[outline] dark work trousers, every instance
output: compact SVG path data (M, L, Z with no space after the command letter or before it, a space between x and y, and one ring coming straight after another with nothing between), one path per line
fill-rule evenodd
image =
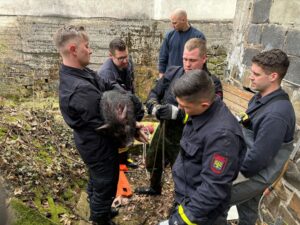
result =
M159 127L154 136L151 145L147 151L146 162L146 169L150 172L151 176L150 181L150 186L156 191L160 192L162 186L162 182L161 180L163 171L163 167L170 163L171 167L174 163L180 150L180 144L179 144L182 132L183 125L178 126L176 121L165 121L165 137L162 132L162 127ZM162 150L162 144L163 138L165 143L164 162L164 166L162 162L163 157Z
M90 211L91 209L90 220L96 222L101 222L104 220L110 219L111 215L110 216L111 210L111 206L116 194L118 181L119 177L119 162L118 153L110 156L106 159L101 162L97 163L97 165L89 169L89 181L87 189L88 195L90 202Z
M239 215L239 225L254 225L257 219L258 211L258 206L259 200L263 192L269 185L256 181L252 180L248 180L240 183L235 184L232 188L231 195L230 205L236 205ZM216 225L226 225L227 223L226 219L227 215L226 211L222 218L218 218L217 223L213 223Z

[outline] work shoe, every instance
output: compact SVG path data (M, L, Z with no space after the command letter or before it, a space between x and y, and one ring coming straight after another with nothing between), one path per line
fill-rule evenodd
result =
M111 217L112 218L116 217L119 213L119 211L117 209L113 208L111 208L111 215L110 213Z
M103 216L97 219L97 221L93 221L92 224L95 225L118 225L112 221L110 216L104 215L106 216Z
M92 225L118 225L112 221L104 221L102 222L92 222Z
M137 163L133 163L135 162L131 159L129 157L126 162L126 166L134 169L138 168L138 164Z
M135 189L135 193L137 194L150 195L161 195L161 191L158 191L154 189L151 187L139 187Z

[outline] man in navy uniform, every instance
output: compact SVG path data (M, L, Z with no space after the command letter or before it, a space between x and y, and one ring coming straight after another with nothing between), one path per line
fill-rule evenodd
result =
M146 104L149 113L162 121L161 124L165 123L165 137L161 137L160 132L157 132L147 153L146 158L146 167L150 174L150 187L139 187L135 190L137 194L156 195L160 195L161 193L162 185L163 163L173 165L180 149L179 142L187 116L183 111L178 109L178 104L172 90L172 86L176 80L183 76L185 72L196 69L203 69L212 77L215 89L215 93L218 97L222 98L223 95L221 81L214 75L210 74L206 66L207 54L206 41L198 38L191 38L185 45L183 56L183 67L179 66L171 66L167 71L164 77L159 80L156 85L149 94ZM162 143L163 138L165 141L165 154L163 154ZM163 155L165 155L165 162L162 162Z
M97 73L101 78L116 82L125 90L135 95L134 80L134 67L131 58L128 54L128 49L124 41L120 38L114 38L109 44L109 57L103 64L100 68ZM120 160L120 164L125 164L130 167L135 168L138 166L132 160L128 158L128 152L126 151L119 155ZM142 117L138 119L142 121Z
M289 67L289 60L285 52L279 49L273 49L271 50L262 52L252 58L251 74L249 78L251 82L252 89L258 92L249 102L245 116L241 120L245 140L247 144L247 153L241 168L241 173L232 190L231 205L237 205L239 216L239 225L255 225L258 215L258 207L259 201L265 189L269 187L277 178L280 174L293 149L293 143L295 127L295 112L287 94L281 87L281 83ZM224 218L224 222L218 224L227 224Z
M111 220L115 213L111 211L111 205L116 194L119 173L118 144L113 137L103 136L95 130L105 124L101 114L100 103L103 92L109 90L123 90L119 85L97 77L95 72L91 70L87 67L90 61L90 55L93 53L89 46L89 38L83 27L75 26L70 25L59 28L54 37L55 44L63 60L59 73L60 77L59 92L59 102L62 115L66 123L73 129L73 133L76 146L82 159L87 166L89 173L88 191L90 207L90 219L96 225L114 225L115 223ZM138 138L143 141L146 141L146 136L142 133L141 129L137 129L139 133ZM135 107L136 115L140 114L141 109Z
M182 55L184 50L184 46L187 41L192 38L199 38L205 40L205 35L200 31L192 26L188 21L187 14L185 10L181 9L175 9L171 14L170 18L172 25L174 29L167 32L163 41L159 54L159 63L158 67L159 71L159 78L162 78L165 73L170 66L183 66Z
M159 223L173 225L199 224L208 225L217 224L215 220L225 211L229 204L232 182L236 177L238 173L246 151L241 128L238 122L220 98L216 96L213 82L210 76L204 70L192 70L177 80L173 86L173 90L177 100L179 108L190 116L184 128L180 144L181 149L175 162L172 169L175 188L175 200L177 205L171 214L169 220Z

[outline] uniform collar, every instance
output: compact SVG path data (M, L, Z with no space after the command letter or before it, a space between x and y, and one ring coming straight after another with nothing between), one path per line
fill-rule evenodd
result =
M282 88L281 87L276 90L263 97L258 93L251 99L249 103L248 108L246 111L246 113L250 113L250 114L255 111L262 106L266 104L270 101L278 96L288 95L282 90Z
M210 107L203 113L199 115L193 116L192 115L188 122L190 122L195 130L197 130L201 128L211 117L211 116L216 110L221 103L221 100L219 96L216 96L215 100L214 101Z
M63 64L61 64L61 71L63 74L60 79L66 79L65 77L67 76L76 77L80 79L83 79L88 81L94 85L94 86L98 87L98 85L96 79L96 73L92 70L86 67L82 69L71 67L67 66Z
M274 91L263 97L261 97L261 95L259 93L254 96L254 99L255 103L260 104L265 104L275 97L281 95L286 94L282 89L280 86L278 89Z

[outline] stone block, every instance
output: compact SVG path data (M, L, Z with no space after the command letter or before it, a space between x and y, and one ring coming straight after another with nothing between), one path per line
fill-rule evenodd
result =
M265 205L272 215L277 215L278 213L278 209L279 209L278 207L280 204L281 199L277 197L273 192L272 194L271 194L266 197L265 198Z
M290 162L287 170L284 176L287 182L289 183L295 188L299 190L300 190L300 173L295 163L294 162Z
M286 201L288 198L288 193L287 195L286 189L282 182L282 179L280 179L278 183L275 185L273 193L274 192L276 192L276 197L277 197L282 201Z
M253 56L257 55L260 51L256 49L250 48L246 48L244 51L243 59L242 63L246 65L247 66L251 66L252 62L252 60Z
M284 50L287 54L296 56L300 56L300 31L298 30L289 30L287 34L286 40L285 43Z
M286 30L282 27L277 25L264 25L263 28L262 33L261 42L264 48L268 50L269 49L277 48L282 49L284 42Z
M293 193L293 195L289 203L288 208L290 210L291 210L293 215L300 221L300 198L298 194L297 193Z
M253 6L252 21L250 22L255 23L267 23L269 20L270 11L272 0L255 0Z
M88 200L88 196L86 192L81 192L81 194L75 210L76 210L76 213L82 218L88 221L89 219L90 213L90 209L89 204L87 198Z
M300 84L300 78L299 74L300 68L300 58L298 57L289 57L290 61L290 65L286 75L284 79L285 79L289 81L293 82L297 84Z
M280 206L279 213L279 215L277 215L282 217L284 222L286 223L284 224L293 225L299 225L296 222L295 218L292 215L287 209L285 206Z
M251 82L249 78L250 74L251 76L251 71L248 69L247 71L246 69L243 75L241 80L242 86L247 87L251 87Z
M252 24L249 26L247 38L247 42L250 44L260 44L262 32L262 26L260 25L254 24Z

